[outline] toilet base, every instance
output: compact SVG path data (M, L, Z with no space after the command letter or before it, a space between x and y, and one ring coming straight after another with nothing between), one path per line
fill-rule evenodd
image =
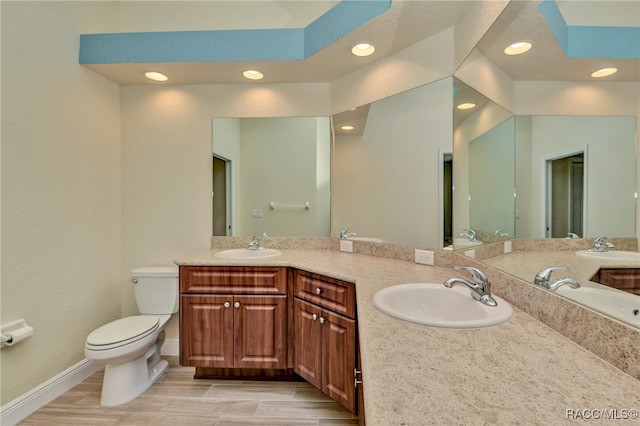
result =
M100 404L106 407L112 407L122 405L132 401L144 393L168 368L168 362L160 358L160 350L164 340L164 331L162 331L157 341L152 348L142 356L132 361L121 364L107 364L105 367Z

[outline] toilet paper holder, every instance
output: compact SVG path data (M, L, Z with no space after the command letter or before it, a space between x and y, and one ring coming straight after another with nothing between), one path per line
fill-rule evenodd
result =
M33 328L27 324L24 319L20 319L1 326L0 333L0 347L8 346L12 346L32 336L33 334Z

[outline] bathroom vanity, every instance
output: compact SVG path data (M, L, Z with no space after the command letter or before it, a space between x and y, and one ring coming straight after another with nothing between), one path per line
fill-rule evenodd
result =
M356 384L354 379L357 358L355 286L351 283L292 268L263 266L240 267L222 266L180 266L180 365L196 367L195 378L296 379L297 375L312 384L353 413L357 412Z
M287 367L322 389L325 383L321 377L338 365L348 368L343 353L332 353L332 346L343 338L353 342L353 361L362 364L357 378L350 372L349 382L365 403L358 413L359 422L371 425L435 424L558 424L569 421L577 410L600 409L616 410L617 415L637 415L640 404L640 381L542 323L514 305L515 316L508 322L497 326L474 329L451 329L419 325L394 318L374 308L373 297L378 290L401 283L440 283L459 274L446 262L479 266L471 260L452 252L442 265L447 267L419 265L413 262L332 250L283 249L280 256L265 259L233 260L217 258L213 249L177 261L182 271L254 271L286 269L287 273L287 319L286 338L280 342L287 347ZM215 317L192 320L188 308L181 311L181 346L194 347L188 340L210 325L198 321L209 321ZM527 298L532 294L545 305L556 299L577 312L583 308L524 283L522 289ZM520 290L519 285L504 282L488 270L494 283L495 295L511 298ZM556 310L560 321L582 327L580 333L593 333L596 323L581 320L599 316L593 311L574 323L566 313ZM628 333L623 358L634 359L640 341L635 333ZM274 287L261 285L263 289L259 296L280 295ZM331 373L328 386L339 389L343 382ZM184 291L195 287L186 286L180 296L186 299L200 295ZM229 286L222 296L236 296L236 286ZM182 362L198 362L194 359L188 361L188 351L180 353ZM321 327L329 323L336 333L322 331ZM611 338L621 338L617 331L608 329ZM209 367L195 367L201 374L210 372ZM355 337L351 337L350 325L355 326ZM270 335L263 342L277 342ZM222 288L215 288L214 295L221 293ZM251 286L238 283L243 290ZM235 299L227 299L233 307ZM200 291L210 288L205 284Z

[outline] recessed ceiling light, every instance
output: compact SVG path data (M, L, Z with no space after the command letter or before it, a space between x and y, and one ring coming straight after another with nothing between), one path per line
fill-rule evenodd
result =
M469 102L467 103L463 103L458 105L457 108L461 110L471 109L475 107L477 105L474 103Z
M362 57L371 55L375 52L375 48L372 44L368 43L360 43L355 45L354 45L351 50L351 51L353 55Z
M166 75L159 72L151 71L147 71L146 73L145 71L145 76L149 79L155 81L163 82L168 80L168 78Z
M264 76L262 73L256 70L247 70L243 72L243 76L248 79L255 80L259 80L263 78Z
M610 67L608 68L604 68L597 70L592 73L591 72L591 77L598 78L609 76L616 73L619 70L616 68Z
M508 55L517 55L522 54L528 51L532 48L532 43L527 41L519 41L521 42L517 42L510 45L504 49L504 53Z
M354 126L350 125L344 125L340 128L343 130L353 130L354 128Z

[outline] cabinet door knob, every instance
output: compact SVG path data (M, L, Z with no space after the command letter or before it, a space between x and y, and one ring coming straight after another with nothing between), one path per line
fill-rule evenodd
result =
M325 318L321 316L320 315L320 319L319 320L322 325L325 321Z
M235 308L239 308L240 307L240 303L239 302L235 302L234 305Z
M322 293L322 289L320 288L316 288L315 292L318 296L319 295Z
M318 317L317 314L312 314L312 320L315 320L313 321L317 320Z
M224 302L223 306L226 308L229 308L230 307L230 303L227 301L228 302Z

